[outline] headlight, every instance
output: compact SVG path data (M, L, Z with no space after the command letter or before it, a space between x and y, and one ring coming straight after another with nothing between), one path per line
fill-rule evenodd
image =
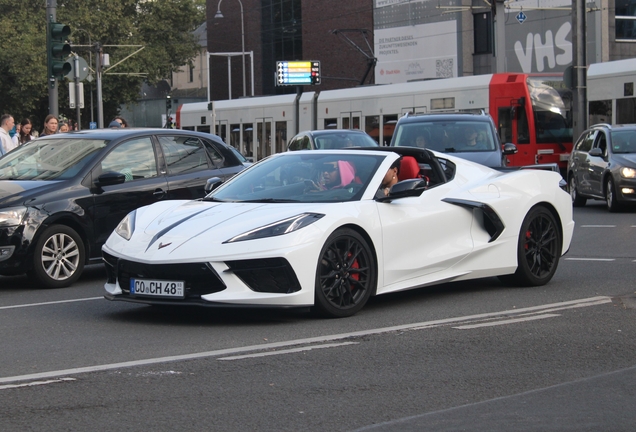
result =
M127 240L130 240L135 228L136 211L132 211L122 220L116 228L115 232L123 238Z
M324 214L308 213L305 213L286 219L243 233L228 240L223 243L229 243L241 241L258 239L263 238L277 236L289 233L298 230L315 222L324 216Z
M632 178L636 177L636 169L627 167L623 167L620 171L622 177L627 178Z
M0 226L16 226L22 224L24 218L27 211L27 207L16 207L7 209L0 210Z

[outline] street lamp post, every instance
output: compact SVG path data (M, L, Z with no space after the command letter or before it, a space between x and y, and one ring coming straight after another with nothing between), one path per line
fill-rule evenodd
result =
M243 96L246 97L246 84L245 61L245 48L244 25L244 17L243 6L241 0L236 0L240 3L241 17L241 28L242 50L242 67L243 89ZM217 11L214 18L216 19L224 17L220 9L220 6L223 0L219 0L218 6L217 7Z

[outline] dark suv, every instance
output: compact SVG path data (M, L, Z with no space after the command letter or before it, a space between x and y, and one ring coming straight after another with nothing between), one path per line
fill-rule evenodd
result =
M583 206L589 198L605 200L609 211L613 212L619 209L622 204L629 203L636 203L636 125L619 125L597 124L584 131L576 143L570 156L568 164L568 184L574 207Z
M391 142L390 146L400 146L423 147L436 151L447 153L494 168L499 168L505 166L505 155L517 153L517 147L511 143L502 146L493 121L490 115L486 114L457 113L435 114L407 114L398 120Z
M37 139L21 146L0 158L0 275L27 274L34 277L41 286L52 288L67 286L79 278L85 264L101 262L101 246L123 218L132 210L161 200L201 198L205 195L204 188L208 179L214 177L226 180L245 168L247 161L237 152L215 135L171 129L125 129L104 129L51 135Z

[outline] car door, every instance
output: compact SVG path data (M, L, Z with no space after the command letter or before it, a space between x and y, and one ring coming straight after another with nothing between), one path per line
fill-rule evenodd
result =
M580 194L590 194L591 192L590 181L589 162L588 154L592 147L597 132L595 129L584 133L575 146L574 153L572 156L572 172L575 177L578 190Z
M157 135L156 138L159 144L163 158L163 171L167 177L168 187L167 199L181 199L188 200L202 198L205 194L204 188L208 178L221 176L219 168L210 159L204 143L199 137L183 135Z
M597 149L594 155L588 153L587 157L588 161L590 192L593 195L603 197L603 175L608 167L608 153L607 146L608 140L604 131L600 130L596 135L592 150ZM596 152L600 152L600 155L596 155Z
M384 284L391 291L391 285L409 281L417 283L417 279L446 269L457 263L472 251L473 245L471 230L473 215L469 209L440 201L453 188L448 183L426 191L419 197L397 199L391 202L378 202L377 206L382 226L384 273Z
M156 149L150 136L132 138L121 143L96 164L89 175L91 179L91 190L93 194L93 207L88 209L94 225L96 246L99 250L110 234L127 214L137 208L157 202L167 196L168 186L165 176L161 174L158 168ZM100 175L113 172L123 174L126 180L122 183L109 185L100 185L98 180Z

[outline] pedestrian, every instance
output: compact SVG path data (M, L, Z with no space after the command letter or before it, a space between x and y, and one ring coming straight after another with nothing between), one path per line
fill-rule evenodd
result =
M14 118L9 114L5 114L0 117L0 156L7 154L10 151L16 146L11 138L9 131L14 128L15 124Z
M65 122L63 122L59 124L59 131L57 132L62 133L69 132L69 125Z
M19 136L21 129L21 125L20 123L16 123L13 129L14 131L14 133L12 135L10 131L10 133L12 140L15 146L14 148L19 146Z
M17 136L18 138L18 146L22 145L36 138L31 134L33 127L32 122L27 117L20 122L20 130Z
M58 120L56 116L49 114L45 119L44 124L44 128L40 136L44 136L54 134L56 134L58 129Z
M128 123L127 122L124 118L120 116L117 116L112 120L117 122L121 125L119 126L123 128L129 127Z

